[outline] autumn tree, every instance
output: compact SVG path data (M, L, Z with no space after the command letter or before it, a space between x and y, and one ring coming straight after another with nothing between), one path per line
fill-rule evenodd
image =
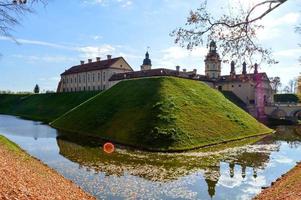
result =
M186 24L182 27L175 29L171 34L175 39L175 43L188 49L191 49L200 45L209 44L210 40L218 41L220 52L227 62L226 58L236 61L245 61L252 65L252 58L256 58L257 60L271 64L278 63L272 56L271 49L262 46L258 41L258 30L265 28L258 22L261 20L285 3L288 0L260 0L255 4L247 9L242 6L238 8L230 8L229 14L224 13L223 15L216 17L209 11L206 0L203 0L200 7L189 14ZM301 30L299 27L297 31Z

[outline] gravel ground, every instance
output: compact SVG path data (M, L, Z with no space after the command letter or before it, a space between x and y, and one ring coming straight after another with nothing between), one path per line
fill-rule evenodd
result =
M95 199L95 198L86 193L76 185L42 163L19 149L12 149L5 144L0 142L0 200L38 200L42 199L53 200L67 199L82 200L86 200Z
M263 190L255 199L256 200L301 200L301 163L299 163L299 164L286 174L284 175L275 182L273 183L271 187L268 188Z

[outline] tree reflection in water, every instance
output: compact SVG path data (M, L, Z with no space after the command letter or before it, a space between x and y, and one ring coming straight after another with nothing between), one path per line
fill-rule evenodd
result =
M271 153L279 150L279 143L283 141L287 142L292 147L300 145L301 140L300 127L277 127L277 133L266 137L252 138L236 142L198 150L189 152L177 153L157 153L145 152L121 147L117 147L116 151L112 154L106 154L101 149L103 142L98 139L76 136L70 137L70 134L61 133L57 138L57 142L60 150L60 154L68 159L85 167L89 170L93 170L97 173L101 172L108 176L113 175L122 177L125 173L152 181L159 182L165 182L172 181L196 172L202 172L203 176L208 188L208 193L211 198L216 194L216 185L218 184L221 174L221 163L228 163L229 178L236 178L235 173L239 173L234 168L239 165L242 171L239 172L244 180L248 176L245 169L249 168L253 170L252 177L257 179L257 169L264 169L269 161Z

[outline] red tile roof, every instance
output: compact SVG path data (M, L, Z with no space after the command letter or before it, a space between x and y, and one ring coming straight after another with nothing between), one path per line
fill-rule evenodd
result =
M130 79L147 77L162 76L171 76L184 78L197 80L201 80L211 82L207 77L202 75L194 74L191 72L185 72L174 70L163 68L156 68L158 69L154 69L142 71L137 71L122 73L118 73L113 75L109 80L110 81L116 81Z
M89 63L81 64L83 65L78 65L74 66L67 70L63 73L60 75L65 75L78 73L92 71L96 70L100 70L109 68L116 62L120 59L123 59L124 61L123 57L118 57L114 58L105 60L97 61Z

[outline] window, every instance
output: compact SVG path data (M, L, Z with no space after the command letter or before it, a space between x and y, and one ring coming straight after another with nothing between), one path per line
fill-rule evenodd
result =
M84 85L84 91L86 91L86 87Z
M232 85L232 88L234 88L234 85Z
M100 81L100 73L98 73L98 81Z
M98 90L101 90L101 88L102 87L98 86Z
M79 76L79 83L81 83L81 76Z
M90 82L90 74L88 74L88 82Z
M120 65L121 69L123 66L124 65Z
M241 87L241 85L238 86Z
M93 86L93 92L95 90L95 86Z
M105 80L105 72L103 72L103 80Z
M92 79L93 83L95 80L95 74L93 72L93 78L92 76L93 81Z
M90 91L90 86L88 86L88 91Z

